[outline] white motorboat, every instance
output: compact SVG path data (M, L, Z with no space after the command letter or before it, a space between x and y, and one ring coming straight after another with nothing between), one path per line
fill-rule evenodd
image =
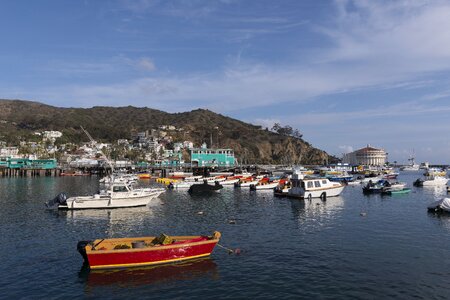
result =
M202 176L198 175L200 176L193 176L187 177L183 180L186 182L198 182L202 183L203 182L202 178L204 177Z
M223 177L217 176L219 177L209 177L202 179L205 180L209 183L213 183L218 182L220 183L226 180L226 179L227 178Z
M77 196L68 198L62 193L52 200L47 203L47 207L62 209L93 209L116 208L129 207L144 206L150 203L154 199L166 190L165 189L159 188L133 188L132 185L121 183L114 183L110 185L109 189L90 196Z
M272 190L276 188L279 184L278 180L277 182L259 182L259 183L255 185L251 185L250 188L252 190Z
M403 171L408 171L412 172L415 171L419 171L420 167L418 164L412 164L414 165L409 165L401 167L400 170Z
M443 212L450 213L450 198L444 198L442 199L432 203L427 207L429 212L435 212L439 213Z
M422 179L417 179L413 184L413 185L418 187L433 186L444 186L447 184L448 180L448 178L441 176L429 176Z
M320 198L324 200L328 197L332 197L339 196L344 189L345 185L341 183L337 182L332 182L325 178L304 178L303 175L296 172L293 173L291 180L291 187L286 195L289 197L310 199L315 198Z
M251 187L249 186L258 184L259 180L258 178L257 180L241 181L240 181L236 183L235 182L235 187Z
M171 182L167 187L170 189L189 189L192 185L197 184L203 184L203 182L202 181L198 182L192 181L182 181L178 182Z

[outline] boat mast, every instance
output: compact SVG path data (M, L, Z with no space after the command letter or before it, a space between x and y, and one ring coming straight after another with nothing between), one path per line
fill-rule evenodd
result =
M87 131L80 125L80 126L83 131L88 137L89 138L92 145L97 151L97 152L101 154L102 158L104 158L109 166L110 166L112 174L114 173L114 168L111 162L108 158L102 151L102 150L97 148L97 143Z

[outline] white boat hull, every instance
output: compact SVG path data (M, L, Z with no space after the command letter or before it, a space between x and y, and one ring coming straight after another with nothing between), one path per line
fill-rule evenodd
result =
M254 189L259 190L270 190L268 189L272 190L278 186L280 184L277 182L275 183L271 183L259 185L261 184L259 184L254 187Z
M132 207L143 206L148 205L151 201L159 196L163 191L156 191L148 192L144 191L136 192L133 191L128 193L121 193L121 195L113 195L112 197L108 195L100 195L75 197L71 197L66 200L67 206L59 206L59 208L66 209L93 209L116 208Z
M342 192L344 190L345 186L341 186L339 187L335 187L323 189L313 190L309 191L305 191L304 197L309 199L311 194L311 198L320 198L324 195L327 197L334 197L339 196Z
M250 187L252 185L257 185L259 181L260 180L254 180L256 181L243 182L238 185L238 187Z
M192 185L197 184L203 184L203 182L180 182L172 184L173 189L189 189Z
M443 186L447 184L448 180L447 178L441 177L439 178L437 177L432 180L424 180L423 182L423 186Z
M303 189L299 188L292 188L288 191L287 196L295 198L302 198L306 199L313 198L323 198L323 196L328 197L335 197L340 195L346 186L342 185L340 186L332 187L319 189L315 190L308 190L304 191Z

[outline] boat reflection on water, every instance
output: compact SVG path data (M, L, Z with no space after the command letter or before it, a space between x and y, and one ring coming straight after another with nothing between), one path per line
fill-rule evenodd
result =
M433 196L438 199L444 197L447 193L447 186L445 185L442 185L438 186L425 186L421 187L425 193L431 194L435 195Z
M147 206L141 207L120 208L110 209L95 209L73 210L66 210L61 213L65 215L67 219L74 222L88 220L104 220L108 221L112 223L118 222L129 221L151 216L153 213L152 209Z
M439 213L433 212L428 211L428 215L433 219L441 226L446 229L449 233L450 231L450 213L444 212Z
M155 211L150 207L147 206L143 207L122 208L108 209L92 209L55 211L54 214L58 214L58 217L62 217L66 218L66 221L76 226L79 226L83 228L88 224L95 223L97 228L100 228L111 237L116 236L121 236L135 232L140 232L145 226L145 224L155 218Z
M90 270L87 265L83 265L79 273L79 277L86 282L87 288L92 288L111 285L125 287L132 287L152 284L170 281L178 281L198 279L206 277L215 280L219 278L216 263L210 258L203 258L182 263L136 268L109 270Z
M325 201L318 199L314 198L310 200L306 200L288 199L291 203L291 207L295 218L304 230L308 228L318 228L324 226L328 226L334 220L339 216L339 212L344 208L344 200L342 196L338 196L330 198Z

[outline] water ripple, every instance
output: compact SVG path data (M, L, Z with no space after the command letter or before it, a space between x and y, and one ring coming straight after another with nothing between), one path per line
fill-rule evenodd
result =
M270 192L251 192L245 189L228 188L213 196L192 196L184 191L169 191L148 207L126 209L75 211L45 211L42 204L63 190L70 195L94 193L98 188L95 178L45 178L0 178L0 246L4 271L0 279L3 296L9 298L92 298L105 297L112 299L147 297L166 299L171 298L221 298L226 299L247 298L366 299L392 298L407 299L448 299L448 287L450 275L450 216L437 216L426 212L427 204L445 195L443 189L426 189L414 188L411 194L398 197L364 196L360 187L348 187L340 197L309 201L274 198ZM160 234L210 234L214 229L222 232L221 245L242 249L241 256L231 255L217 247L210 259L184 264L118 271L90 272L82 267L82 260L75 248L78 240L106 237L138 236ZM406 176L399 179L411 184L416 178Z

